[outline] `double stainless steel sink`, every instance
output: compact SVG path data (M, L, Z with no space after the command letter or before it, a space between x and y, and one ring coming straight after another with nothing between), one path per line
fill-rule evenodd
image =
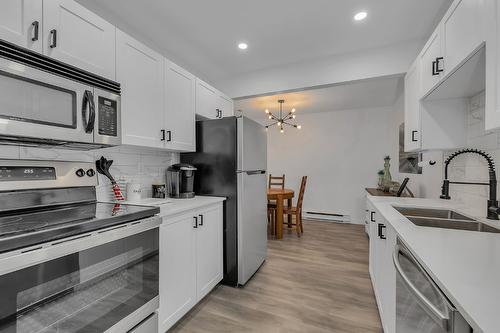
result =
M397 211L407 218L413 223L418 226L442 228L483 232L496 233L500 233L500 229L491 226L459 213L452 210L448 210L406 207L394 207Z

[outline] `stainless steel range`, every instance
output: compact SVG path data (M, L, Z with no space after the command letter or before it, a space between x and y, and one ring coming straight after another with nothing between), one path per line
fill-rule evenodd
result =
M40 161L0 160L0 272L0 332L126 332L132 329L140 333L141 322L145 320L144 327L155 327L155 312L158 307L158 243L160 218L154 215L159 212L159 208L96 202L97 177L93 163Z

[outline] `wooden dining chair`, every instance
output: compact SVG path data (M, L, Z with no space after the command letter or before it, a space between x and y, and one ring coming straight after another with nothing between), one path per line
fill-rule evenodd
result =
M269 183L268 188L279 188L284 189L285 187L285 177L284 173L282 176L272 176L272 174L269 174Z
M297 206L287 207L283 210L285 215L290 215L295 217L295 223L288 224L290 223L284 221L284 224L289 225L295 226L298 238L304 232L302 220L302 205L306 186L307 180L307 176L303 176L301 182L300 189L296 205Z
M276 202L273 200L268 200L268 223L271 233L272 236L274 236L276 232L275 233L276 209ZM284 189L285 187L285 175L279 176L272 176L272 174L269 174L269 177L268 188L279 188Z

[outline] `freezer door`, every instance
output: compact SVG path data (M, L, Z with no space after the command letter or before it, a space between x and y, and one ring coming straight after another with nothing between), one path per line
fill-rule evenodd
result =
M254 121L245 117L241 117L237 119L238 125L238 163L237 168L244 171L253 170L267 170L267 132L265 131L265 127Z
M265 172L240 172L238 175L238 283L243 286L260 267L266 258L267 254L267 185Z

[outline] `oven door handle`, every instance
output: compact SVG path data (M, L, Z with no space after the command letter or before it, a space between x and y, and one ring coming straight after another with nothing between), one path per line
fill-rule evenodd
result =
M92 133L94 128L95 120L95 108L94 97L91 91L87 89L84 93L83 97L82 106L82 113L84 124L84 128L86 133ZM88 117L87 116L87 104L89 112Z
M444 314L430 301L428 299L410 280L403 270L399 260L399 254L401 254L414 264L426 277L438 294L442 295L442 293L435 285L428 275L412 257L412 255L404 248L397 244L393 254L393 261L397 273L401 278L403 283L411 294L412 294L419 305L442 329L448 332L450 318L448 313ZM445 303L449 309L452 305L444 298Z

